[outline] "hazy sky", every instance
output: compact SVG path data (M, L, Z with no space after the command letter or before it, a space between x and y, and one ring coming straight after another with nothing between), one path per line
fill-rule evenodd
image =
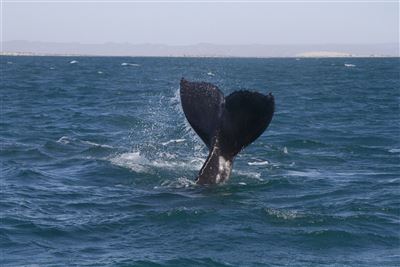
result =
M144 43L159 43L177 45L203 43L226 44L315 44L338 43L348 44L361 43L392 43L399 42L399 2L381 2L306 2L222 3L197 3L189 2L183 3L171 2L167 3L119 2L77 2L69 3L53 1L55 2L26 2L7 1L2 3L2 33L3 41L16 40L93 43L115 42Z

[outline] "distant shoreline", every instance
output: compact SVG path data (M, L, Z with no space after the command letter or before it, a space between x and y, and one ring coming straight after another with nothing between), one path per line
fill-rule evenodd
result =
M94 56L142 57L175 57L180 58L184 57L197 58L304 58L349 57L354 58L364 57L368 58L377 57L399 57L399 43L377 44L336 44L284 45L253 44L233 45L228 45L201 43L190 45L143 44L117 43L89 44L24 41L7 41L2 43L2 55L31 56Z
M0 52L0 57L116 57L121 58L125 57L134 58L217 58L253 58L257 59L278 58L292 58L296 59L319 58L400 58L400 56L384 55L354 55L350 54L340 55L336 54L332 55L318 54L314 54L287 56L257 56L259 57L251 56L242 56L208 55L173 55L169 56L161 55L113 55L91 54L69 54L47 53L42 53L20 52Z

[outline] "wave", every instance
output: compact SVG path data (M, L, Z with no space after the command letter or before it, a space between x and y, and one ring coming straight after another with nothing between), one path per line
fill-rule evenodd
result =
M170 169L174 170L176 169L199 170L204 162L204 159L198 158L193 158L186 161L183 161L176 156L176 155L164 152L158 153L157 159L151 160L147 158L139 151L132 152L123 153L114 157L110 159L111 163L118 166L128 168L135 172L142 173L151 173L153 168Z
M322 177L322 173L319 172L315 170L301 171L296 171L290 170L292 171L287 171L287 175L289 176L304 177L316 178L317 177Z
M128 168L136 172L140 173L144 173L148 172L148 168L149 162L146 158L141 156L139 152L134 152L130 153L124 153L116 157L111 159L111 163L118 166Z
M67 136L63 136L56 141L58 143L64 144L66 145L72 143L70 142L77 143L86 144L92 146L98 147L111 149L115 147L109 145L103 144L99 144L94 142L83 140L81 140L76 138L72 138Z
M164 267L185 266L202 266L207 267L205 266L216 267L232 267L233 265L229 263L223 261L219 261L213 258L175 258L177 259L173 259L165 261L161 261L141 260L132 262L132 266L143 267Z
M283 153L286 154L288 154L288 150L286 146L283 148Z
M56 141L57 143L68 144L70 143L71 139L66 136L63 136Z
M237 170L233 169L232 171L232 175L244 176L245 177L255 179L259 181L263 181L265 180L261 178L261 173L257 172L249 171Z
M39 170L32 168L22 168L17 172L16 177L23 178L35 179L36 183L38 179L46 179L50 177L50 175L49 174Z
M336 229L320 229L316 230L308 230L302 231L298 234L303 238L305 244L320 247L322 242L324 242L325 246L341 246L353 244L355 245L366 244L372 242L376 245L390 246L396 242L398 242L398 238L393 235L384 235L365 231L361 232L352 230Z
M248 162L247 164L251 166L260 166L269 165L270 163L270 162L266 160L267 161L260 161Z
M166 170L173 171L180 176L177 178L165 180L161 181L160 187L182 188L194 186L193 177L189 178L181 176L183 171L198 172L204 163L205 159L204 157L198 157L194 156L184 160L179 156L175 154L164 152L158 152L153 160L151 159L139 151L134 151L132 152L126 152L112 157L108 159L112 164L120 167L127 168L137 173L148 174L153 174L160 170ZM252 171L233 169L232 172L232 176L236 176L243 177L259 181L265 181L261 177L261 173ZM246 184L245 181L238 181L241 182Z
M107 148L111 148L109 149L115 148L112 146L103 144L99 144L94 142L89 141L81 140L82 143L97 147Z
M265 211L269 216L275 217L279 219L290 220L292 220L298 218L304 217L304 215L300 214L298 211L294 210L282 210L270 208L266 208Z
M185 177L179 177L179 178L172 180L166 180L162 182L160 186L155 186L154 189L163 188L176 188L174 189L182 188L186 188L193 187L197 186L197 185L193 179L189 179Z
M125 62L121 63L121 66L130 66L139 67L140 65L141 64L130 63Z

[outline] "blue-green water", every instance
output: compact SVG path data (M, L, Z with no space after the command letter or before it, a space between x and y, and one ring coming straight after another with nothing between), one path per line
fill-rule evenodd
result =
M1 61L1 193L0 249L1 266L398 266L400 262L400 63L399 59L231 59L64 57L3 57ZM267 131L255 142L237 156L231 178L227 184L209 188L193 185L193 180L207 155L207 150L185 120L179 100L179 79L214 82L226 95L237 89L253 89L264 93L273 92L276 102L276 113Z

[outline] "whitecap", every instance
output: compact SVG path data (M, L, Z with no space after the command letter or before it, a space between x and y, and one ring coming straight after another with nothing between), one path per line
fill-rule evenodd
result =
M211 72L208 72L207 75L210 76L215 76L215 74Z
M99 144L94 142L82 140L81 142L86 144L98 147L107 148L113 148L112 146L103 144Z
M66 136L63 136L56 141L57 143L68 144L70 143L71 139Z
M113 148L112 146L103 144L99 144L94 142L82 140L77 139L66 136L63 136L56 141L56 142L64 144L68 144L72 142L76 143L77 144L82 143L80 144L85 144L98 147L107 148Z
M240 176L246 176L246 177L255 179L260 181L264 181L261 177L261 173L248 171L234 170L231 171L233 172L231 173L236 174Z
M139 67L140 65L141 64L130 63L125 62L121 63L121 66L132 66Z
M272 216L286 220L291 220L301 217L303 216L296 211L294 210L281 210L270 208L266 208L265 211L268 215Z
M186 139L172 139L166 142L160 143L164 146L165 146L172 143L180 143L186 141Z
M166 180L162 182L160 186L155 186L154 189L157 189L161 187L164 188L185 188L192 187L197 185L195 181L193 179L189 179L185 177L180 177L180 178L172 180Z
M310 177L314 178L317 177L321 177L322 174L319 172L315 170L311 170L307 171L289 171L286 173L290 176L305 177Z
M186 161L184 161L176 157L176 155L164 152L157 154L157 160L149 160L143 155L139 152L127 152L110 159L111 163L119 166L128 168L136 172L142 173L146 173L151 172L151 170L155 168L172 170L179 169L183 169L196 170L200 169L204 161L203 159L196 158Z
M355 67L357 66L353 64L349 64L345 63L344 66L347 67Z
M97 71L98 74L103 74L103 72L101 71Z
M257 161L253 162L248 162L247 164L251 166L261 166L270 164L270 162L268 161Z
M288 150L286 146L283 148L283 153L286 154L288 154Z
M392 153L400 153L400 149L398 148L392 148L394 149L390 149L389 152Z
M72 64L75 64L80 63L76 60L73 60L68 63Z

